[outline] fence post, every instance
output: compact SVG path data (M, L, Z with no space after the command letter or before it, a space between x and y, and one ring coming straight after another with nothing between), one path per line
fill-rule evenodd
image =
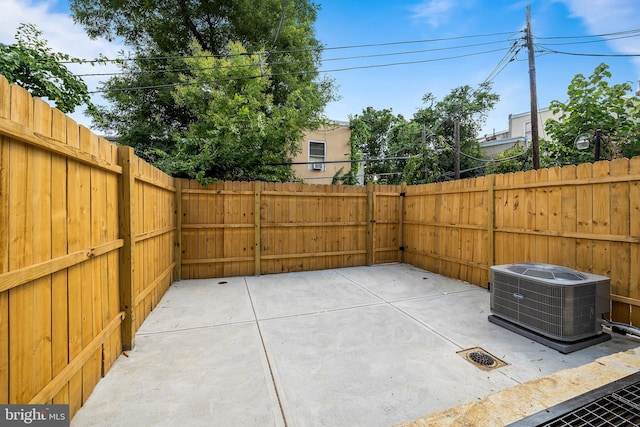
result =
M135 290L134 286L135 258L135 218L134 211L135 201L134 197L135 191L135 156L133 148L128 146L118 146L118 162L122 169L122 173L119 191L119 232L124 244L120 251L120 278L119 289L121 310L126 314L122 324L122 342L123 350L130 350L134 348L135 325Z
M374 261L374 217L374 199L373 184L371 181L367 183L367 249L366 247L367 255L367 265L369 266L373 265Z
M178 178L174 178L176 192L175 193L175 224L174 253L175 269L174 267L173 277L174 281L181 281L181 272L182 236L182 179Z
M492 174L487 177L487 198L488 200L487 217L487 269L494 265L495 259L495 250L494 246L495 232L495 196L494 192L495 182L495 175Z
M261 273L261 185L262 185L260 181L256 181L254 189L254 236L254 256L255 261L254 274L258 277Z
M404 263L405 240L404 231L405 214L406 192L407 183L402 181L400 189L400 220L399 225L400 247L400 262Z

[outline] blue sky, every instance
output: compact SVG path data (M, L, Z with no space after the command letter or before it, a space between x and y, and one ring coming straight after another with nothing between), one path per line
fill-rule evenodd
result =
M341 99L327 106L326 115L333 119L346 120L368 106L378 109L387 108L410 119L421 105L424 94L432 93L440 99L457 86L466 85L476 86L487 78L506 54L506 50L483 54L478 52L506 48L525 26L525 12L527 4L531 5L533 35L540 38L537 42L555 50L576 53L621 54L640 54L640 37L623 38L608 41L597 37L574 39L541 39L545 37L590 36L636 29L640 28L640 0L543 0L521 1L486 0L403 0L389 1L317 0L321 7L316 24L316 36L326 47L335 48L346 46L378 45L364 48L332 49L325 51L322 69L327 70L361 67L370 67L325 73L336 80ZM80 27L74 25L68 16L67 0L0 0L0 42L12 43L16 26L22 22L34 22L43 32L53 49L79 57L92 58L101 53L114 58L123 47L100 40L90 41ZM539 107L546 107L552 99L566 99L566 90L573 76L578 73L589 75L600 62L609 63L613 83L633 81L635 91L640 74L640 57L592 57L544 53L536 56L536 67ZM493 80L493 88L502 98L490 115L484 129L485 133L507 129L509 114L529 111L529 80L526 53L523 49ZM78 113L72 117L88 126L91 122ZM405 43L434 39L453 39L437 42ZM98 84L98 78L87 78L90 87ZM96 72L97 68L79 69L74 72ZM497 33L509 33L488 37L467 37ZM443 60L438 59L466 54L463 58ZM489 44L465 48L459 46L481 43ZM403 65L388 65L400 62L415 62ZM575 42L598 41L592 44ZM365 58L371 55L388 55Z

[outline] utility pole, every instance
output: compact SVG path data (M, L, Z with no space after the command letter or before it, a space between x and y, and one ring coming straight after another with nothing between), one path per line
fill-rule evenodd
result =
M536 79L535 60L532 34L531 29L531 15L530 6L526 6L526 42L528 50L529 75L530 79L530 101L531 109L530 113L531 129L532 157L533 167L536 171L540 167L539 150L538 117Z
M602 133L601 129L596 129L595 142L595 162L599 161L600 160L601 142L601 137Z
M422 145L424 152L423 157L425 170L424 168L424 179L426 184L428 181L428 165L426 138L426 128L424 123L423 122L421 127L422 133Z
M456 180L460 180L460 121L457 115L454 120L454 141L455 145L454 158L454 176Z

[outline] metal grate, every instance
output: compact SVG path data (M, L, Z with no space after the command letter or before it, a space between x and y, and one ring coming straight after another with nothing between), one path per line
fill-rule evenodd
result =
M640 372L632 375L559 405L515 423L510 426L558 427L571 426L592 427L625 426L640 426Z
M479 347L475 347L464 350L459 351L456 353L477 367L483 370L491 370L502 367L507 365L507 363L492 355L485 350Z

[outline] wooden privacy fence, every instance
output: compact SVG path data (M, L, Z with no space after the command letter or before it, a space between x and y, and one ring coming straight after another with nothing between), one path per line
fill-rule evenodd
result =
M401 205L400 186L372 186L365 187L308 185L292 183L224 182L202 187L194 181L178 180L181 197L179 228L181 232L181 278L186 279L274 273L335 268L401 261Z
M324 269L392 262L403 262L484 287L488 286L490 265L520 262L539 262L556 264L611 277L612 317L617 321L640 325L640 158L580 165L416 186L378 186L356 187L261 183L218 183L203 187L189 180L178 180L180 253L181 277L185 279Z
M98 381L109 369L122 350L133 347L133 335L172 281L174 265L175 215L175 181L134 156L131 147L118 147L92 133L61 113L0 76L0 403L67 403L72 416L86 400Z
M640 326L640 156L630 160L624 159L533 171L491 176L452 182L407 187L404 214L404 261L409 264L486 287L489 279L489 266L524 261L549 263L567 266L582 271L605 275L611 278L612 315L614 320Z

